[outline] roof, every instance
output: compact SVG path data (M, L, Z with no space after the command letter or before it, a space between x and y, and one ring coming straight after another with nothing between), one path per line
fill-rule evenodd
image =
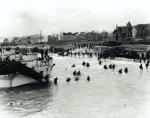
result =
M116 26L116 29L114 30L117 30L122 33L127 33L129 29L133 29L133 28L130 22L128 22L126 26Z
M118 27L118 31L122 32L123 33L129 32L128 31L128 27L126 26L120 26L122 27Z
M127 25L127 27L133 28L130 22L128 22Z

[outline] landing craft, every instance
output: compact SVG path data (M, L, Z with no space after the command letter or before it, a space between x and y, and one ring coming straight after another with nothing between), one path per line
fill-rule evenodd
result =
M0 56L0 57L2 61L0 61L0 81L2 80L4 84L2 84L0 83L0 87L14 87L23 85L27 84L38 83L47 83L49 82L49 78L51 75L51 71L52 67L53 59L47 55L44 54L44 49L42 54L38 53L32 53L22 54L19 50L19 48L17 48L14 54L6 54L6 56L4 50L3 52ZM41 58L38 57L38 55L41 55ZM6 60L6 57L10 57L8 58Z

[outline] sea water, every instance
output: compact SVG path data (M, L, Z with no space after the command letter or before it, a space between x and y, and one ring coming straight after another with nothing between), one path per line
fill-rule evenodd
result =
M91 58L87 57L76 57L74 56L64 57L53 55L55 66L52 71L52 79L58 76L58 81L57 85L53 84L40 86L38 85L33 85L14 88L4 89L0 89L0 117L7 118L63 118L134 118L150 118L150 113L149 111L150 107L150 69L146 69L145 65L143 70L138 69L140 64L131 60L124 59L108 60L102 60L102 65L99 65L98 61L96 57ZM74 81L75 78L72 73L76 70L81 72L81 76L79 76L79 81ZM110 64L116 64L115 70L107 69L106 71L103 67L104 65L108 65ZM125 73L119 74L118 71L120 69L124 69L126 66L129 70L127 74ZM82 64L83 61L90 63L90 67L84 67ZM65 82L68 77L72 78L70 82ZM87 81L87 76L90 76L90 81ZM71 66L75 63L75 67Z

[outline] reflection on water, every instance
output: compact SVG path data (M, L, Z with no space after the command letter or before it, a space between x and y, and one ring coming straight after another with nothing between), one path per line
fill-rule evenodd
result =
M149 112L150 98L150 69L145 69L142 71L139 70L139 64L131 61L125 60L103 60L102 66L99 65L96 58L62 57L54 56L54 62L56 65L53 69L53 78L58 76L58 85L51 84L47 86L44 85L39 87L38 85L27 86L10 89L4 89L0 91L0 116L4 115L6 118L11 116L29 118L92 118L134 118L132 117L141 118L149 118L150 114ZM104 64L108 65L111 63L118 65L115 70L104 70L103 67ZM73 70L81 71L81 75L78 81L74 81L74 78L72 74ZM128 74L123 73L119 75L118 71L120 68L124 68L128 67L129 70ZM89 68L81 66L83 61L91 63ZM66 81L67 76L71 78L71 80L68 84ZM90 75L91 81L87 82L87 76ZM77 66L73 68L71 66L74 64ZM14 105L10 105L11 102Z

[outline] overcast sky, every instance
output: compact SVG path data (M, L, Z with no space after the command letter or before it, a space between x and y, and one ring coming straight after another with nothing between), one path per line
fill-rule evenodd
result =
M18 36L34 34L39 33L41 29L43 34L47 34L65 32L71 31L72 32L89 31L93 30L98 31L104 31L102 30L112 31L115 27L116 24L121 25L125 25L129 20L134 25L140 23L150 23L150 5L149 0L0 0L0 37Z

